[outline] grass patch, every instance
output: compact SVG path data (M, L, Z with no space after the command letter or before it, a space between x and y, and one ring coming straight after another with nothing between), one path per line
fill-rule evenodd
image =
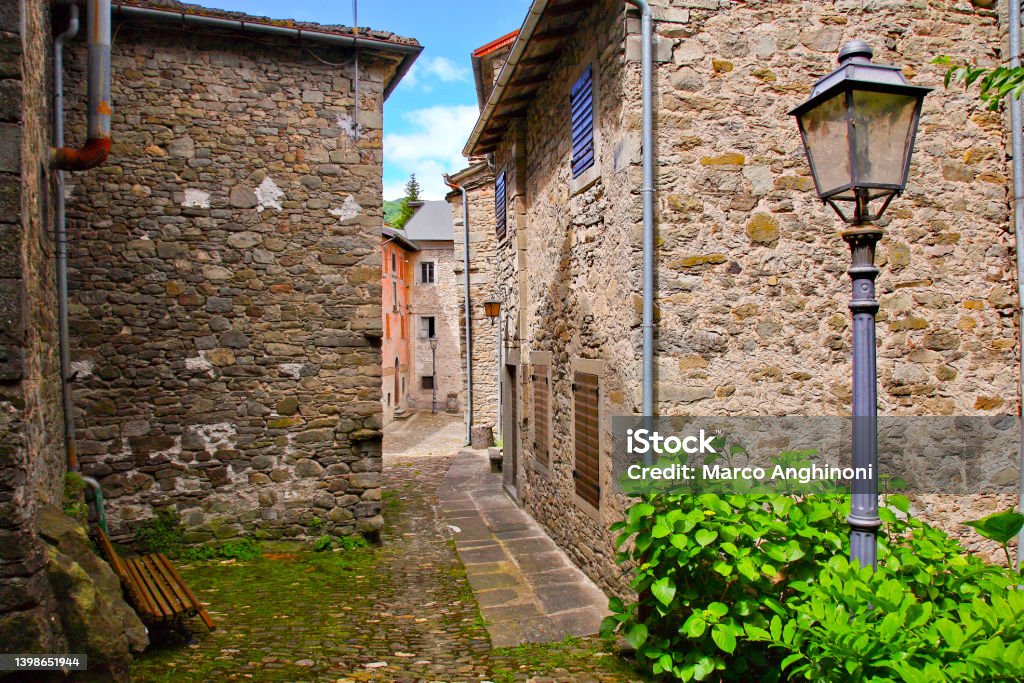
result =
M527 673L532 676L548 675L560 669L581 677L598 673L616 676L616 680L624 681L631 680L649 681L653 680L638 669L632 660L624 657L613 639L605 639L595 636L587 638L568 637L562 641L551 643L529 643L507 648L494 649L491 654L492 680L496 683L514 683L518 674Z

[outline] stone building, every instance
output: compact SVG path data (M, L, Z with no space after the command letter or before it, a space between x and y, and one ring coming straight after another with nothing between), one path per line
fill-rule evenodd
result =
M161 1L159 8L140 15L123 6L115 15L117 38L112 52L114 143L109 163L69 182L73 354L81 471L98 478L109 501L112 535L124 538L156 508L174 507L190 529L192 542L252 533L263 538L304 536L315 516L333 533L375 533L381 526L381 339L382 105L420 48L413 40L361 29L358 50L344 43L352 28L285 22L303 34L254 35L251 23L269 20ZM86 52L81 41L72 44L67 65L69 129L80 126ZM226 19L217 25L183 25L183 12Z
M418 246L407 239L401 230L385 227L382 232L382 299L383 333L381 348L383 425L387 425L396 418L406 414L408 407L407 395L414 378L412 373L410 297L413 279L411 260L413 254L419 250Z
M455 270L457 258L453 248L453 225L448 205L442 200L414 203L415 213L404 228L405 234L419 249L410 255L410 279L411 285L410 308L412 380L407 397L410 407L420 410L444 410L457 413L461 410L460 391L463 384L464 370L459 351L459 321L462 300Z
M912 83L938 87L926 100L908 189L888 210L879 255L879 413L901 415L1017 415L1017 332L1012 224L1008 214L1007 131L1002 117L979 106L973 94L942 89L943 68L930 63L939 53L987 65L1002 41L998 14L965 3L658 1L654 4L656 208L656 409L661 415L849 415L850 405L849 255L834 215L817 201L795 124L787 112L805 98L814 79L832 69L841 44L858 37L872 44L877 62L901 64ZM536 0L465 148L466 156L489 154L497 185L495 282L513 330L504 345L505 477L521 503L590 575L612 593L627 592L607 525L620 517L627 500L613 490L609 464L611 416L639 414L641 401L641 111L639 15L623 0ZM576 126L592 145L573 158L572 93L592 112L592 125ZM575 406L592 406L594 423L583 422L587 437L577 443ZM943 509L923 504L922 517L941 520Z

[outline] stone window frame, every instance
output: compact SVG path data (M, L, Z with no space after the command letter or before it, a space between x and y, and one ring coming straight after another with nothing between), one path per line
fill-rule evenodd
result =
M437 315L422 315L418 317L420 321L418 338L422 339L437 339ZM429 319L434 321L433 329L434 327L434 335L425 334L424 325L425 321Z
M592 67L593 127L594 161L593 165L576 178L572 178L572 145L571 112L568 113L565 123L566 137L569 152L567 164L569 169L570 196L574 196L585 191L594 185L601 176L601 155L602 145L600 124L601 116L601 92L602 76L596 46L592 46L588 49L583 58L571 73L565 84L565 102L569 101L572 87L579 79L588 67Z
M417 284L424 285L437 285L437 259L425 259L418 262ZM431 276L432 278L429 282L423 279L424 266L430 264Z
M598 380L598 476L599 486L598 507L596 508L576 493L576 483L572 473L575 468L576 419L575 398L570 384L570 398L569 423L570 433L569 448L571 453L569 475L569 483L573 502L582 511L604 527L605 523L604 515L606 491L604 484L606 477L606 440L604 427L607 423L607 413L604 406L605 386L605 373L606 361L573 357L570 361L570 377L572 381L577 372L595 375Z
M533 381L534 369L538 366L546 367L548 380L547 387L547 416L548 462L547 466L540 463L536 456L535 450L537 441L536 436L537 421L536 416L536 409L533 403L535 387L531 387L530 397L532 410L531 421L531 442L533 446L531 450L534 471L540 474L546 479L550 480L550 473L553 468L553 458L554 454L553 443L553 393L552 389L553 375L552 353L545 351L531 351L529 355L531 385Z

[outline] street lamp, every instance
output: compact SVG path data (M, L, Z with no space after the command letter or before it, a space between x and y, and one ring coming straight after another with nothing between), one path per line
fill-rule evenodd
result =
M438 340L435 336L429 339L429 343L432 353L432 414L436 413L436 393L437 388L436 375L436 351L438 344Z
M497 343L497 405L496 429L499 439L502 433L502 368L502 322L500 318L501 301L497 299L488 299L484 304L485 313L493 326L496 319L498 320Z
M849 227L840 234L851 250L852 264L848 272L852 282L852 299L849 305L853 318L853 408L852 457L854 469L871 467L872 477L865 481L855 478L851 485L852 509L847 521L850 526L851 559L875 567L877 554L878 506L877 468L877 396L875 318L879 306L875 296L875 279L880 271L874 264L875 249L883 231L872 223L880 218L893 198L905 189L924 96L932 89L908 84L899 67L871 63L873 52L865 41L855 40L844 45L839 54L839 68L817 81L809 99L789 114L796 116L819 198L832 207Z

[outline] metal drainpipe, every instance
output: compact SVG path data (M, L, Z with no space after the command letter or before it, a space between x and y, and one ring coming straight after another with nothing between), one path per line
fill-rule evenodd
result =
M88 0L87 9L88 49L88 83L87 140L84 146L78 149L59 146L52 151L52 165L59 170L86 170L97 167L104 162L109 154L111 145L111 70L110 66L111 44L111 0Z
M471 320L470 273L469 256L469 239L468 201L466 188L454 183L446 173L443 180L451 189L461 191L462 201L464 233L464 271L465 293L465 318L466 322L465 331L466 365L467 392L466 405L466 445L471 444L471 430L473 418L472 343Z
M1024 107L1021 100L1010 95L1013 182L1015 239L1018 295L1018 322L1021 326L1020 361L1019 374L1021 404L1024 408L1024 323L1020 322L1024 319L1024 116ZM1018 68L1021 64L1021 0L1012 0L1009 4L1009 30L1010 68ZM1024 437L1020 445L1020 457L1019 510L1024 511ZM1016 566L1020 570L1024 551L1024 529L1018 535Z
M641 11L642 55L641 85L642 89L642 154L643 176L642 190L643 200L643 242L642 361L642 415L650 419L654 414L654 243L654 145L653 122L653 21L650 7L646 0L626 0Z
M65 442L69 469L77 471L78 467L75 443L74 408L70 380L70 359L68 313L66 210L64 172L58 168L56 172L56 191L54 237L56 253L56 266L59 348ZM68 28L54 39L54 144L56 149L63 148L64 142L63 47L67 41L73 39L79 32L79 7L73 3L69 7Z

